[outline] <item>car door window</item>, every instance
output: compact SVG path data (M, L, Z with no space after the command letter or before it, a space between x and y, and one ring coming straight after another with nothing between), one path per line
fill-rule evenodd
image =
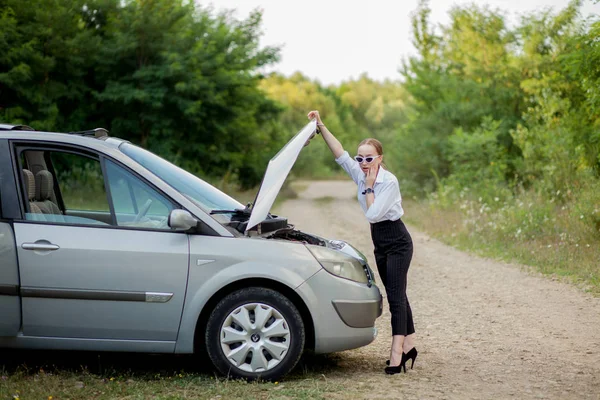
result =
M119 226L148 228L169 230L168 217L170 213L175 207L172 202L149 185L124 168L111 161L107 160L106 165L107 178L117 223Z
M108 213L110 209L107 198L101 166L99 160L86 157L77 154L57 152L51 152L50 157L52 161L63 202L66 210L89 211L102 211Z
M97 225L105 225L110 223L111 219L108 200L106 194L103 175L99 159L80 154L64 151L28 150L21 152L22 178L28 202L26 209L26 219L31 220L72 224Z

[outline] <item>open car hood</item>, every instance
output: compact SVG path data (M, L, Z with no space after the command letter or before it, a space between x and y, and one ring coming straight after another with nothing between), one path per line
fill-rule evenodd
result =
M304 145L314 134L316 130L316 120L312 120L299 131L269 162L264 176L251 210L251 215L245 230L248 231L266 219L271 208L282 186Z

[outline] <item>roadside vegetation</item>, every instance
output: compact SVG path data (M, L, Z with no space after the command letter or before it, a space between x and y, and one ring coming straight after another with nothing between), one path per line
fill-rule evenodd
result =
M399 131L398 161L402 171L408 174L404 183L405 193L418 200L407 215L413 223L449 243L487 255L534 265L544 273L570 277L595 293L600 293L600 44L600 22L597 15L587 22L578 18L579 1L574 1L558 13L543 11L522 17L517 26L509 27L502 12L478 7L453 9L449 25L435 28L428 23L429 10L423 3L414 17L415 43L420 53L405 64L406 90L411 94L410 121Z

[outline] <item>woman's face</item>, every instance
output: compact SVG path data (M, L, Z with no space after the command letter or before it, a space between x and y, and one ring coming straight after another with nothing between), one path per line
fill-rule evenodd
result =
M380 156L374 146L370 144L366 144L359 146L357 152L357 156L362 158L362 160L359 164L362 170L366 174L371 166L375 166L379 167L382 161L382 156ZM366 159L370 157L374 157L370 164Z

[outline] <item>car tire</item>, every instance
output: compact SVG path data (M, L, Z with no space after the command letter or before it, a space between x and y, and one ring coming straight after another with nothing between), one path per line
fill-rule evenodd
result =
M205 333L206 350L216 369L225 376L250 380L260 379L269 381L278 379L292 370L299 360L303 352L305 343L305 329L301 315L290 300L275 290L259 287L251 287L236 291L228 295L217 304L209 317Z

